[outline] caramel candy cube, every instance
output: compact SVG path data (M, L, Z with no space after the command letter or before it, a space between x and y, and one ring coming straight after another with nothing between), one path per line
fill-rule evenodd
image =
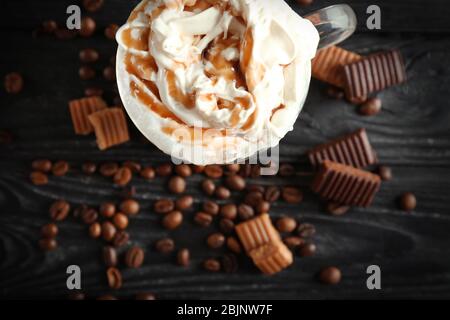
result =
M236 226L236 231L239 238L244 248L247 253L259 247L269 243L281 242L279 234L273 225L269 216L267 213L261 215L248 221L246 221L241 223Z
M263 245L258 248L252 250L249 254L253 261L256 266L264 273L270 275L277 273L281 271L291 265L293 261L293 256L291 251L281 242L277 242L275 243L270 243Z
M95 96L93 97L88 97L70 101L69 104L69 108L75 133L79 135L85 135L89 134L93 132L93 128L88 118L89 115L96 112L108 108L106 103L101 97Z
M124 113L121 108L109 108L89 115L89 120L93 127L95 131L98 146L100 150L104 150L110 147L129 141L129 135L126 118Z

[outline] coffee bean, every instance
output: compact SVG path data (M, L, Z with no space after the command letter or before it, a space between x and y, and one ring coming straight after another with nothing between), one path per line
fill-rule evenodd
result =
M115 296L108 294L107 295L103 295L96 298L96 300L103 301L113 301L118 300Z
M56 224L54 223L49 223L41 227L41 235L45 238L53 238L57 236L58 232L58 228Z
M73 210L73 214L74 218L80 218L83 212L88 209L88 206L84 204L82 204L78 206Z
M278 174L283 177L290 177L294 175L295 173L295 168L290 164L286 164L286 163L280 165Z
M93 79L96 75L96 73L94 69L88 66L83 66L79 68L79 76L81 80L88 80Z
M127 267L132 268L137 268L141 267L144 261L145 254L143 249L137 246L134 246L127 251L125 257L125 263Z
M173 171L172 165L169 163L165 163L160 165L156 168L156 172L158 176L162 176L163 177L168 176L172 174L172 169Z
M190 166L186 164L183 164L175 166L175 170L176 174L180 176L185 178L190 176L192 175L192 171Z
M113 67L109 66L107 67L105 67L103 71L103 77L108 81L114 81L116 80L116 76L115 69Z
M341 280L342 276L341 271L337 268L333 266L329 267L327 267L321 270L319 274L319 279L323 284L334 285L338 284Z
M147 293L143 292L144 293L140 293L136 294L136 295L135 299L138 300L156 300L156 299L155 295L151 293Z
M217 215L219 212L219 206L216 202L212 201L205 201L203 204L203 211L209 214L213 215Z
M235 227L235 225L233 221L229 219L222 218L219 223L219 227L222 232L226 234L229 234L233 232Z
M107 277L108 286L112 289L120 289L122 286L122 276L120 272L117 268L113 267L109 267L111 268L108 268L106 273Z
M119 193L119 197L123 199L128 200L135 197L137 192L136 191L136 187L134 186L124 186Z
M302 223L298 226L297 231L297 233L300 237L305 238L309 238L315 235L316 231L315 226L309 223Z
M66 175L69 170L69 165L67 161L58 161L53 165L52 170L53 175L56 176L60 177Z
M115 248L110 246L105 246L103 249L103 255L102 253L104 265L105 264L108 267L116 267L118 263L117 254L117 252Z
M236 273L238 270L238 262L237 257L233 254L224 254L226 255L222 256L221 262L222 268L225 273Z
M381 110L382 104L381 99L377 98L370 98L361 105L358 110L360 115L368 116L372 116L378 114Z
M65 27L61 27L57 29L54 34L55 34L56 38L60 40L70 40L75 38L78 34L79 33L75 30L70 30Z
M190 264L190 253L188 249L184 248L182 249L180 249L177 254L177 264L181 266L186 267Z
M208 227L212 222L213 218L210 214L203 212L197 212L194 218L195 223L203 227Z
M205 270L212 272L216 272L220 271L221 267L221 266L220 262L216 259L212 258L208 259L207 259L203 262L203 266Z
M350 208L350 206L342 205L338 203L333 202L329 202L327 205L327 212L332 215L337 216L343 215L344 214L348 212Z
M297 223L294 218L288 217L282 217L276 221L276 228L277 228L279 232L289 233L294 231L297 225Z
M225 200L230 198L231 194L230 190L223 186L218 186L215 191L215 195L218 199Z
M254 217L254 211L252 207L246 204L240 204L238 207L238 214L240 219L244 221L247 220L248 220Z
M84 293L80 292L70 292L68 296L68 300L76 301L80 301L85 300L86 297Z
M50 216L54 221L60 221L64 220L68 216L70 209L70 205L67 201L63 200L56 200L51 206L49 210Z
M239 175L240 175L245 178L251 176L252 170L251 165L247 164L242 164L244 165L240 165Z
M39 244L40 248L44 251L52 251L56 249L57 247L57 241L53 238L44 238L39 240Z
M90 12L95 12L99 10L103 5L104 0L83 0L82 4L83 4L84 9Z
M244 199L244 203L250 206L255 207L263 200L263 194L259 192L255 191L254 191L247 193Z
M96 222L95 222L91 224L90 223L89 230L89 234L91 238L96 239L100 237L102 232L101 226L100 223Z
M85 224L89 225L97 221L98 217L98 213L95 209L91 208L88 208L82 212L81 215L81 219Z
M254 192L258 192L264 194L265 190L265 188L263 186L259 185L251 184L246 187L247 192L249 193Z
M239 254L243 251L242 250L241 246L239 242L235 237L231 236L229 237L228 237L226 242L227 246L228 249L237 254Z
M256 178L260 176L261 174L261 169L259 165L252 165L251 168L251 172L250 177L252 178Z
M302 257L307 257L312 256L315 254L316 250L316 245L312 243L305 243L299 247L299 255Z
M226 167L228 172L231 173L238 173L240 169L240 164L228 164Z
M96 87L87 87L89 88L85 88L84 93L86 97L102 96L103 94L103 89Z
M344 91L341 89L333 86L329 86L326 91L326 93L330 98L337 99L339 100L344 98ZM296 0L299 1L312 2L312 0Z
M197 165L193 165L192 168L193 172L198 174L203 172L205 168L205 166Z
M223 246L225 242L225 238L223 234L219 233L213 233L207 237L207 246L213 249L217 249Z
M46 174L39 171L35 171L30 174L30 180L32 184L39 186L48 184L48 177Z
M99 57L99 53L94 49L88 48L80 51L79 56L80 61L84 63L92 63L98 61Z
M234 174L229 176L228 176L225 181L225 183L231 190L240 191L244 190L246 186L246 181L241 176Z
M255 208L257 214L268 213L270 210L270 203L267 201L265 201L261 200Z
M97 168L96 164L92 162L84 162L82 166L82 172L88 175L91 175L95 173Z
M300 203L303 199L303 194L301 190L297 188L293 187L285 187L283 188L282 189L282 196L283 200L287 202L292 204L296 204Z
M102 164L99 169L100 174L105 177L113 177L119 169L119 165L117 163L113 162L108 162Z
M168 187L169 191L175 194L180 194L184 192L186 188L186 182L183 177L177 176L173 176L175 177L171 177L168 183Z
M391 180L392 178L392 171L390 167L386 166L380 166L378 169L378 173L382 180L387 181Z
M120 27L116 24L111 24L106 28L104 33L107 38L111 40L115 40L115 36L119 28Z
M116 207L114 203L110 202L105 202L103 203L102 203L99 209L101 215L107 218L113 217L116 212Z
M132 177L132 173L130 169L126 167L121 167L123 168L118 169L113 178L114 183L119 186L125 186L131 181Z
M104 240L108 242L113 240L117 231L117 230L113 223L109 221L104 221L102 224L101 228L102 230L102 236Z
M148 180L154 179L155 175L155 170L151 167L147 167L143 169L142 169L140 173L140 176L145 179Z
M86 16L81 19L81 27L79 31L80 36L85 37L89 37L93 35L95 31L96 27L96 23L95 20L90 17L86 17Z
M112 242L113 246L117 248L121 247L125 245L129 242L130 237L128 233L125 231L121 230L117 232L116 233Z
M52 20L47 20L42 23L42 30L44 33L51 34L55 32L58 28L58 25L56 21Z
M132 216L133 216L139 213L140 207L139 203L136 200L132 199L129 199L122 201L120 205L120 211L127 215Z
M114 215L112 220L117 229L123 230L127 228L129 221L127 215L124 214L119 212L120 213L118 213Z
M24 81L22 75L16 72L12 72L12 73L7 74L4 79L4 86L7 93L12 94L19 94L22 90L24 85Z
M227 204L223 206L222 206L220 210L220 213L222 217L230 220L234 220L237 216L237 206L234 204Z
M193 197L189 195L185 195L177 199L175 203L175 208L182 211L185 210L187 210L191 208L194 202L194 201Z
M204 172L206 176L213 179L217 179L223 176L223 168L219 165L209 165L205 167Z
M413 210L416 208L417 202L416 198L414 194L410 192L406 192L401 196L400 201L401 209L408 212Z
M169 253L173 251L175 247L175 244L173 240L169 238L164 238L157 241L155 247L158 252L165 254Z
M284 237L283 241L288 248L292 250L304 244L304 240L302 238L295 236L290 236L285 238Z
M173 211L169 213L168 213L163 217L162 222L163 227L169 230L173 230L179 227L181 224L183 220L183 216L181 212L179 211Z
M278 200L280 196L280 190L278 187L274 186L268 186L264 194L264 199L269 202L272 203Z
M46 173L50 172L52 167L52 163L50 160L44 159L37 159L39 160L34 160L32 163L32 169L36 171L40 171L41 172Z
M169 199L159 199L161 200L157 200L154 204L154 211L157 213L161 214L165 214L170 212L174 210L175 205L173 201Z
M206 179L202 181L202 186L201 184L202 190L203 190L205 194L210 196L214 194L216 188L215 184L212 180L208 179Z

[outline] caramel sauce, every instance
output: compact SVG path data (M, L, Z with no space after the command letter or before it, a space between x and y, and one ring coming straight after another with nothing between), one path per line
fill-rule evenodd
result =
M177 86L175 74L173 71L167 69L166 74L167 83L168 85L169 95L185 107L189 109L192 109L195 105L195 93L186 94L180 90L178 86Z
M257 110L255 110L252 114L247 120L247 121L241 129L245 131L250 129L254 124L256 120L257 112Z
M285 107L282 103L281 105L274 109L273 109L271 114L270 121L272 121L272 118L276 112L280 110L285 108Z
M126 53L124 60L125 66L127 72L134 75L139 78L148 79L154 71L155 73L159 70L154 59L152 56L142 57L143 56L134 55L130 53Z
M194 5L190 6L185 6L184 11L187 11L192 12L196 10L203 11L213 6L212 5L212 4L204 0L197 0Z
M136 27L135 28L131 28L125 29L122 33L122 40L125 45L130 48L141 51L148 51L148 43L150 32L150 28ZM132 31L137 29L140 29L139 37L140 38L136 39L132 36Z

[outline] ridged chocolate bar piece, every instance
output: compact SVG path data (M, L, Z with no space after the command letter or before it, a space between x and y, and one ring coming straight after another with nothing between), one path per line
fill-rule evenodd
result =
M274 227L268 214L262 214L255 218L241 223L236 226L236 232L244 248L247 253L263 245L273 242L280 242L280 235Z
M307 152L310 161L313 166L318 166L322 161L326 159L359 168L362 168L377 162L376 156L371 146L365 129L361 128L354 132L324 144L318 146Z
M89 115L96 112L107 108L106 102L100 97L89 97L70 101L69 106L70 111L73 125L75 133L81 135L86 135L93 132L93 128L88 118Z
M129 134L125 114L121 108L109 108L89 115L89 120L93 127L95 131L98 146L101 151L108 148L128 141L129 139Z
M403 58L401 54L397 49L393 51L383 52L369 56L359 61L346 65L343 69L344 73L346 97L350 100L362 97L367 97L369 94L406 81L406 73Z
M281 271L293 263L293 256L291 251L281 242L276 243L269 243L261 246L251 251L249 254L253 261L256 266L264 273L270 275L277 273Z
M327 160L323 160L319 171L315 177L312 184L312 190L317 193L323 198L328 200L332 200L341 204L366 207L370 205L380 186L381 180L378 175L349 166Z
M317 79L331 84L338 87L343 88L345 84L343 70L343 66L357 61L361 60L362 56L347 50L332 45L331 47L318 51L315 57L312 61L312 76Z

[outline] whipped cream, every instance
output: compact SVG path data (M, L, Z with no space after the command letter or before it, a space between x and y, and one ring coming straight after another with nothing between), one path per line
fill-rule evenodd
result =
M197 164L227 163L248 157L259 151L275 146L291 130L306 98L311 74L311 60L315 54L320 36L310 21L300 17L282 0L144 0L135 8L126 24L119 29L116 36L119 46L117 57L117 78L120 94L126 110L141 132L161 150L175 157Z

